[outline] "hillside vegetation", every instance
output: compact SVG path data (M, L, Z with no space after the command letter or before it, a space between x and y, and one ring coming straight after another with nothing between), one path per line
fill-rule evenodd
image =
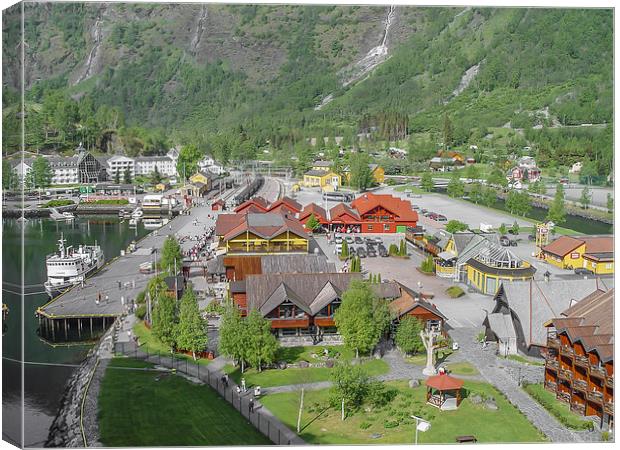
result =
M389 7L339 6L202 5L196 4L32 3L26 5L26 143L29 150L71 151L80 141L94 151L155 154L174 144L196 144L203 150L219 152L222 158L249 159L265 146L277 151L304 148L308 137L341 136L352 146L358 133L372 131L374 141L400 140L410 135L413 152L435 146L447 114L454 127L452 145L480 144L491 128L505 128L513 132L509 140L515 146L529 144L549 162L562 158L593 160L604 174L611 170L611 126L576 131L571 125L611 123L612 114L612 10L599 9L522 9L397 7L386 39L388 58L362 79L343 88L344 74L382 41ZM11 45L20 28L17 8L6 11L2 29L5 37L3 73L6 85L3 98L3 149L9 153L19 150L19 45ZM334 99L318 111L314 109L329 95Z

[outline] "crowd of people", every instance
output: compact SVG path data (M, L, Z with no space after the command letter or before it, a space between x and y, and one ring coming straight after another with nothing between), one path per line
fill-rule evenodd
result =
M197 242L192 247L187 250L183 251L183 256L189 258L193 261L196 261L200 258L211 258L211 250L207 246L214 234L215 230L215 226L207 226L205 225L202 233L191 236L184 236L179 239L179 243L182 243L188 240ZM193 225L198 226L197 220Z

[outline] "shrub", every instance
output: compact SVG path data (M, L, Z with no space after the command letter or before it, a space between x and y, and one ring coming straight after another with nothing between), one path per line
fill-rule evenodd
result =
M369 428L372 424L368 422L361 422L359 426L360 429L365 430Z
M135 313L137 318L138 318L141 320L143 320L146 315L147 309L146 311L146 306L144 303L137 308Z
M395 428L399 426L399 422L396 420L386 420L384 423L384 428L388 429L393 428Z
M546 409L564 425L569 428L580 430L592 430L594 426L592 422L580 419L580 418L572 413L565 405L561 403L550 393L544 390L544 387L540 384L530 384L524 387L524 390Z
M389 255L392 256L398 256L399 252L399 247L394 244L390 244L388 251Z
M73 205L75 203L71 200L67 199L59 199L55 200L52 200L48 201L45 205L46 208L55 207L65 206L69 205Z
M446 293L452 298L457 298L462 296L466 293L460 287L456 286L451 286L450 288L446 289Z
M604 442L608 442L610 439L610 435L609 431L603 431L601 434L601 440Z
M369 386L367 397L367 401L371 403L373 407L382 407L388 404L395 398L398 392L395 388L390 388L379 382L372 382Z
M433 273L434 271L434 262L433 258L430 254L426 259L423 260L420 266L420 270L423 272L428 273Z
M140 291L136 297L136 303L139 305L144 304L146 300L146 291Z
M129 204L129 203L128 199L99 199L88 203L92 204L105 205L124 205Z

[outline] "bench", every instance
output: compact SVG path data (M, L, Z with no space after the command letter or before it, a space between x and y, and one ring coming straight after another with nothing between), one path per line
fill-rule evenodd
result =
M462 436L457 436L456 438L456 442L459 443L476 443L477 441L476 437L472 435L464 435Z

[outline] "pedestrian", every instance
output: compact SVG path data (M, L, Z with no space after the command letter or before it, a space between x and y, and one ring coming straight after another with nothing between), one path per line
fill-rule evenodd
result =
M118 285L118 289L121 290L122 285L121 282L122 281L117 281Z
M108 304L109 298L108 294L107 296L106 294L105 299L106 304Z
M240 395L241 391L241 388L238 386L237 385L236 390L238 395Z
M252 397L249 402L249 412L252 413L254 412L254 400Z
M224 374L223 379L225 386L228 387L229 383L229 376L228 374Z

